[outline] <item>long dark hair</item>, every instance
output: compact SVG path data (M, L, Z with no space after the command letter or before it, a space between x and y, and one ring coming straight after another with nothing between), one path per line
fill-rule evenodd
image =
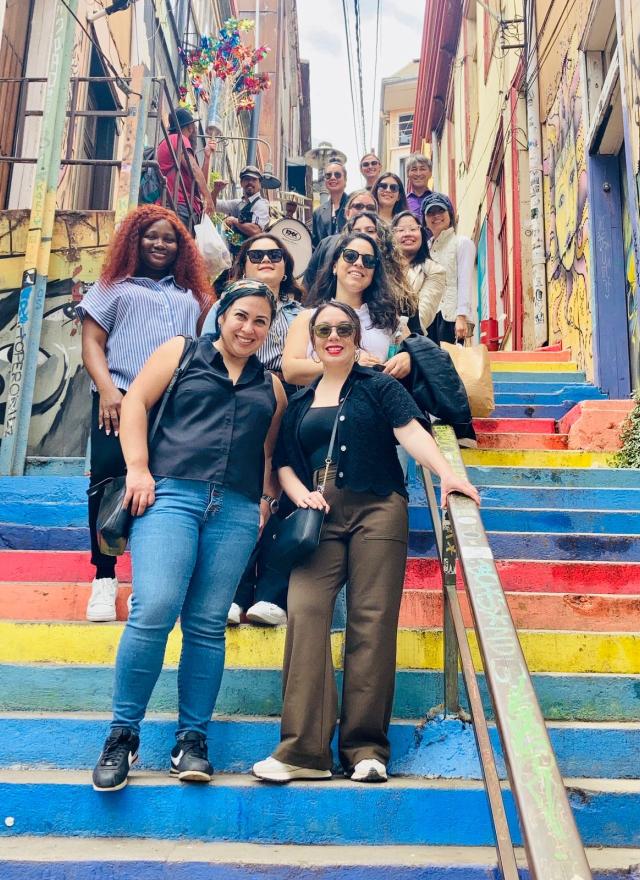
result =
M408 210L401 212L394 216L391 225L394 231L401 219L408 217L412 218L419 227L421 236L421 245L418 251L408 263L413 266L423 263L430 258L430 254L427 231L424 226L420 223L412 212Z
M229 281L236 281L244 277L248 251L256 241L265 239L269 240L282 250L285 267L285 277L280 286L280 295L294 298L295 300L300 301L303 294L302 288L297 283L294 276L294 263L292 255L285 245L275 235L268 233L261 233L244 241L237 254L229 274Z
M399 186L398 195L398 199L395 204L392 211L393 218L402 211L406 211L408 207L404 185L400 177L394 173L389 171L385 171L379 175L372 187L371 191L371 195L375 198L377 203L380 204L378 196L379 183L390 176Z
M317 277L306 298L305 305L313 308L336 298L337 280L333 270L344 249L357 239L361 239L371 245L376 262L371 282L362 295L363 303L368 306L372 324L375 328L391 331L396 329L398 321L398 311L396 299L389 281L379 246L370 236L361 232L353 232L341 238L331 261L327 263Z

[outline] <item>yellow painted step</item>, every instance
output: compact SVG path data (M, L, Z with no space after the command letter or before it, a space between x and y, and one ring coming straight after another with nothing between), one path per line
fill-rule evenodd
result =
M577 372L578 368L576 362L552 362L546 363L532 361L524 362L491 362L491 372L509 372L568 373Z
M118 643L123 628L122 624L44 623L4 622L0 623L0 662L16 664L35 663L110 665L114 663ZM529 669L533 672L640 674L640 634L536 631L520 631L519 637ZM282 663L285 634L285 628L265 629L243 626L228 632L226 666L240 668L280 668ZM397 657L398 667L404 669L442 669L442 631L436 630L404 629L399 631ZM181 637L178 629L170 635L165 662L175 666L179 659ZM343 633L334 633L332 639L334 665L339 666L343 641ZM474 637L471 633L472 652L478 668L482 665Z
M509 466L534 469L543 468L604 468L611 467L612 452L592 452L576 450L534 450L462 449L461 452L464 463L469 466L474 465L504 467Z

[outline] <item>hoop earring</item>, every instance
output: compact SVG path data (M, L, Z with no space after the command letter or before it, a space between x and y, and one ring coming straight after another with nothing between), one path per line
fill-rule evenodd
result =
M314 363L318 364L321 362L319 357L315 349L313 349L311 355L310 354L311 359Z
M359 348L357 348L355 352L355 354L354 359L356 363L359 362L361 353L361 349Z
M282 283L286 281L287 281L288 277L287 274L284 274L282 279Z

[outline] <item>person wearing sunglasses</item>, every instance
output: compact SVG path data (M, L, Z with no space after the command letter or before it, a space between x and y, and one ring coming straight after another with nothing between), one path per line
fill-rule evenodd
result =
M271 756L254 764L252 773L262 781L283 783L299 779L330 779L333 762L331 743L338 717L338 701L330 640L333 607L343 584L347 581L347 608L342 696L339 714L339 758L346 776L361 783L386 782L390 749L388 731L395 681L397 628L407 555L408 503L404 479L396 450L399 443L418 463L439 475L443 505L451 492L463 493L479 503L478 491L465 479L455 474L428 432L429 423L404 387L389 376L360 365L362 334L359 317L347 303L333 302L318 306L311 314L308 330L321 373L312 384L294 396L284 416L274 458L282 488L297 507L323 509L326 513L319 545L305 561L291 572L289 592L289 623L286 636L283 678L283 703L280 742ZM338 431L324 495L316 489L322 478L334 422Z
M125 786L131 765L137 759L141 721L162 668L168 636L180 616L182 646L178 672L178 738L169 758L170 774L184 782L209 782L213 773L207 751L207 733L221 681L224 664L226 612L257 538L261 523L271 512L263 496L275 496L281 491L270 461L287 398L278 379L266 371L255 355L266 338L277 307L270 288L258 281L242 280L229 285L217 311L217 333L190 340L174 336L152 354L130 388L122 404L121 442L127 469L125 502L132 512L131 549L134 588L131 614L120 640L116 662L112 723L92 779L97 791L115 791ZM191 357L168 399L152 443L148 443L148 414L163 396L186 352Z
M339 233L322 239L314 250L304 275L304 286L308 292L314 283L319 272L328 262L332 260L339 242L341 233ZM345 207L345 229L351 220L365 211L377 213L378 206L372 195L365 188L354 192L348 197Z
M346 222L345 211L347 200L346 188L347 176L346 168L339 160L333 160L326 165L324 171L324 183L330 198L314 211L312 221L312 241L315 248L323 239L341 232Z
M467 319L471 312L474 269L476 250L473 241L465 236L457 235L455 227L455 214L452 202L444 193L433 192L425 198L423 207L425 224L432 236L429 243L431 257L445 269L446 289L439 309L428 330L429 337L438 345L443 341L454 343L459 340L464 341L467 335Z
M389 279L380 248L374 239L362 232L352 232L343 237L331 263L325 266L307 296L305 304L311 308L332 300L348 303L357 312L362 326L362 345L361 362L363 366L376 366L399 379L408 375L411 368L410 355L404 352L389 357L390 347L397 343L396 334L406 335L406 328L402 332L397 301ZM306 310L296 318L291 327L284 350L282 365L286 381L300 385L306 385L321 374L321 366L314 357L309 332L310 311Z
M396 245L408 264L406 276L414 298L415 308L409 321L409 329L415 333L427 333L439 310L446 288L446 273L443 267L430 258L428 237L425 229L410 210L395 215L392 224L392 232Z
M386 222L390 224L394 216L398 213L407 209L407 204L405 192L403 184L400 178L395 174L391 172L383 172L375 182L372 188L371 193L378 203L379 207L379 216Z
M300 302L302 292L293 276L293 257L275 235L264 234L247 240L242 246L230 271L230 280L248 279L266 284L276 299L276 312L266 338L256 354L262 365L281 380L288 398L296 391L297 387L284 382L282 372L282 354L291 323L303 309ZM261 548L269 541L281 517L290 511L285 505L281 511L277 497L266 497L273 517L269 521L240 581L227 615L228 625L235 626L240 624L243 612L250 623L273 626L286 624L288 578L263 566ZM216 304L208 315L203 327L203 334L215 332L218 304Z
M360 171L365 180L367 191L371 190L381 170L382 166L379 158L373 153L367 153L360 159Z

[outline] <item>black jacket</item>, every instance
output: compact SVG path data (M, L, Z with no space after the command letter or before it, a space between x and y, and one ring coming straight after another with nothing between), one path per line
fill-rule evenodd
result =
M335 233L332 229L332 205L330 199L314 211L312 223L312 239L314 247L317 247L321 240ZM337 228L335 232L341 232L346 222L345 211L346 204L348 200L348 196L346 192L342 194L341 201L337 213Z
M469 403L466 391L449 355L427 337L413 334L404 340L401 349L408 352L411 357L411 372L402 383L410 392L421 410L428 413L444 423L452 426L458 439L476 439Z

